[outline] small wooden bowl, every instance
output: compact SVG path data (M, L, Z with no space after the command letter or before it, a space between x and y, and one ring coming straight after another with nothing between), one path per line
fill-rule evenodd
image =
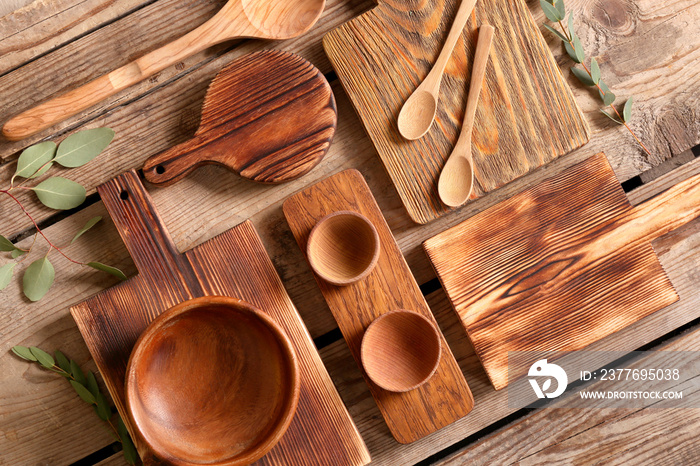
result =
M170 463L180 465L239 465L252 463L265 455L280 439L290 424L297 406L300 385L298 364L292 344L281 328L266 314L249 304L234 298L222 297L202 297L180 303L156 318L139 338L132 352L127 369L125 387L127 411L131 422L155 456Z
M319 220L310 233L307 245L307 256L311 267L317 275L332 284L343 286L356 282L366 277L377 263L380 252L380 240L376 229L369 219L356 212L348 211L339 211L328 215Z
M438 366L442 351L439 331L431 320L424 316L415 312L403 310L395 310L382 315L371 323L364 334L361 345L361 360L366 373L373 382L383 389L394 392L404 392L417 388L431 378Z

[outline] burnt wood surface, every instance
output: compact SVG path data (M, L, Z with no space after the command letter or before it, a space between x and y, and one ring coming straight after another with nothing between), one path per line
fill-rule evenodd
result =
M369 453L323 365L305 327L284 288L252 224L246 222L183 254L178 252L150 198L133 170L99 187L99 192L140 274L72 307L71 311L122 417L126 421L124 397L124 378L129 355L138 337L152 320L165 310L182 301L199 296L229 296L249 302L265 312L279 324L293 342L300 366L301 386L297 411L288 430L277 445L261 460L259 464L341 464L351 466L363 465L370 461ZM139 452L146 461L153 459L142 440L135 438Z
M305 252L309 234L318 220L336 211L352 211L362 214L372 222L379 235L381 249L377 264L364 279L346 286L336 286L316 277L319 286L357 363L361 367L361 344L366 328L378 317L393 310L407 310L419 313L437 324L365 180L357 170L347 170L326 179L286 200L284 204L285 216L301 250ZM412 391L400 393L386 391L372 382L363 370L363 375L394 438L402 444L413 442L467 415L475 405L472 394L445 338L440 334L442 354L437 370L427 382Z

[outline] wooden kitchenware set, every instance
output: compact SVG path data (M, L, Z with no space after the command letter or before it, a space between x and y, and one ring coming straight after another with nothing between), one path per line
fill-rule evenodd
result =
M178 251L137 173L131 170L97 188L99 193L140 273L70 309L145 462L184 464L328 464L355 466L370 463L370 456L252 224L247 221L184 253ZM426 223L452 210L437 182L451 152L458 149L471 166L470 198L479 197L586 143L590 131L523 0L478 1L473 12L461 11L454 24L458 32L446 39L460 0L415 1L383 0L377 7L327 34L323 45L413 221ZM508 351L576 350L623 328L678 299L649 242L700 215L700 178L696 176L633 209L603 154L599 154L427 240L423 245L495 389L508 385ZM472 393L362 174L347 169L303 190L284 201L283 212L393 437L400 443L414 442L467 415L475 405ZM147 180L160 186L175 183L201 164L220 164L250 180L276 184L304 175L321 161L332 141L336 125L336 104L327 80L312 64L293 54L270 50L241 57L220 71L207 92L199 129L191 140L151 157L142 169ZM272 2L230 0L219 14L199 30L112 73L11 120L3 130L6 137L21 138L81 110L197 50L230 37L286 38L306 32L320 16L324 1ZM426 80L441 97L425 130L415 125L418 110L400 110L438 60L441 78ZM488 44L475 57L478 27L487 23ZM457 143L466 107L468 128ZM447 40L450 53L437 56ZM516 368L516 376L526 374L525 366ZM461 0L470 10L475 1Z

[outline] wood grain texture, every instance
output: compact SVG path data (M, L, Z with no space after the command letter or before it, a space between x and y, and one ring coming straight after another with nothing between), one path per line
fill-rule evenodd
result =
M139 271L139 275L72 307L71 311L102 374L117 407L124 417L124 377L129 354L138 336L155 317L172 306L192 297L219 295L242 299L262 309L280 325L294 343L302 374L300 397L297 412L288 431L277 446L261 460L261 464L285 464L334 463L358 465L369 463L369 454L324 368L309 336L270 261L251 223L246 222L183 254L179 254L136 173L132 170L100 187L99 191ZM141 454L150 457L140 439L135 437Z
M696 433L700 423L700 410L691 408L700 388L686 377L694 373L692 366L700 349L700 328L696 328L652 349L648 354L622 366L626 369L646 369L658 366L660 358L658 351L667 352L663 358L669 367L680 368L682 378L668 390L682 391L684 402L665 409L663 400L645 400L644 406L632 408L590 408L591 401L576 400L571 397L556 402L546 409L537 410L523 420L513 423L478 442L437 463L439 466L509 464L529 465L542 464L597 464L616 465L639 464L696 464L700 459L700 446ZM586 386L586 391L606 390L607 381L599 381ZM538 432L548 432L552 435L532 435Z
M574 351L617 331L676 301L678 297L656 257L650 241L700 215L700 191L697 177L693 177L670 190L634 208L629 203L604 155L599 154L426 241L424 247L494 386L499 390L508 384L509 370L512 378L523 375L534 360L523 361L519 368L508 364L508 351Z
M193 139L151 157L146 162L142 171L149 182L165 186L176 182L201 165L214 163L226 167L245 178L264 183L277 183L292 180L304 175L319 163L328 150L335 133L337 114L335 100L329 84L317 68L299 56L286 52L268 50L247 55L234 61L219 72L209 87L204 102L200 125Z
M436 322L393 237L362 175L357 170L346 170L296 194L285 201L283 207L285 216L300 248L305 252L309 234L317 221L334 212L350 210L360 213L373 223L379 235L381 250L377 266L361 281L341 288L317 278L317 282L357 363L361 367L361 340L368 326L378 317L390 311L401 309L417 312ZM473 407L474 399L447 343L441 335L442 356L435 374L424 384L412 391L401 393L388 392L375 384L364 374L373 396L394 438L404 444L418 440L467 415Z
M491 61L487 69L482 102L476 116L473 141L475 185L472 197L479 197L584 144L589 138L588 126L524 2L503 0L479 3L448 66L442 87L441 103L432 130L419 141L405 141L396 130L396 120L403 103L427 74L443 43L458 4L458 0L442 0L434 2L387 0L372 10L324 36L324 47L357 111L412 219L420 223L426 223L446 213L450 208L441 203L437 191L438 176L457 139L464 113L467 83L470 76L478 26L487 22L496 28Z

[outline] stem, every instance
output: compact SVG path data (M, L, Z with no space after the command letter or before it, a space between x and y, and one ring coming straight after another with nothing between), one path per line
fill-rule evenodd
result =
M620 121L627 129L637 142L650 157L651 155L650 151L647 148L628 125L617 110L612 103L608 105L618 117ZM557 22L567 38L567 41L572 48L574 47L573 41L564 27L562 21ZM589 76L593 80L592 74L586 65L582 61L581 65ZM596 88L598 89L602 96L606 96L606 92L602 89L598 83L595 83Z
M0 190L0 193L4 193L11 197L19 206L22 210L33 223L37 231L47 242L51 248L55 249L69 261L79 265L85 265L87 264L72 259L65 254L60 248L54 245L42 231L39 227L37 223L31 215L26 209L23 205L15 196L10 193L8 188L8 190Z

